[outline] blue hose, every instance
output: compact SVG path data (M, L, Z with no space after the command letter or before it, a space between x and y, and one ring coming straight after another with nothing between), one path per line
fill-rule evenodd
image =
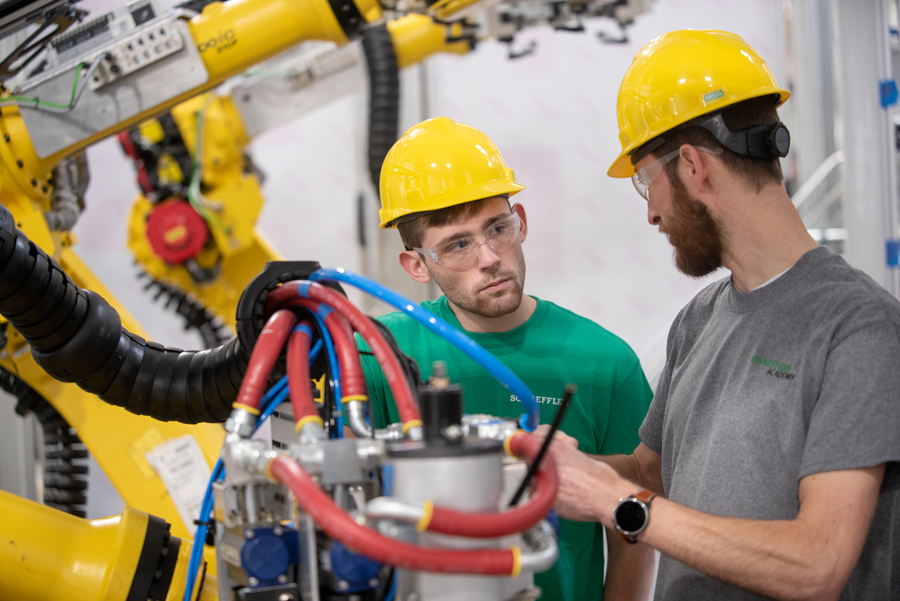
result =
M327 281L336 281L349 284L403 311L430 330L444 338L482 366L521 401L525 407L526 412L519 420L520 427L529 432L535 430L539 424L540 416L539 406L526 384L498 359L462 332L407 298L375 281L360 275L339 269L319 269L310 275L309 280L318 282Z
M392 580L390 588L384 601L394 601L395 595L396 594L397 580L396 569L392 575Z
M317 323L321 336L319 342L323 341L328 357L329 364L331 368L331 376L334 386L335 402L339 412L336 421L334 434L336 438L343 438L343 406L341 401L342 393L340 383L340 366L337 360L332 338L325 324L325 319L332 309L322 304L313 316Z

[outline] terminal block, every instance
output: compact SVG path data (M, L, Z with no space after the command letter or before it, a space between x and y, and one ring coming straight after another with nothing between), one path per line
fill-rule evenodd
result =
M159 23L139 30L133 34L123 39L113 47L108 49L103 59L97 68L88 84L91 90L96 90L131 73L156 62L181 50L185 43L179 31L169 23Z

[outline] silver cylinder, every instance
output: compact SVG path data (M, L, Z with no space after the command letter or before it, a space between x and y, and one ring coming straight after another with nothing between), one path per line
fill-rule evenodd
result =
M389 453L393 469L393 498L417 504L427 500L442 506L468 512L497 512L503 485L502 463L503 451L501 445L484 445L476 451L462 447L452 450L448 449L443 456L422 457L412 453ZM454 575L399 570L396 600L417 599L423 601L497 601L504 598L504 584L510 578L482 576ZM416 535L410 532L421 546L456 549L496 548L500 546L498 539L474 539L423 532Z

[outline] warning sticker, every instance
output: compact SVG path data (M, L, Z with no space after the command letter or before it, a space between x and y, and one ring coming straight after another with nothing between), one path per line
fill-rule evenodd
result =
M193 535L196 527L193 522L198 517L211 471L196 440L189 435L171 439L156 446L146 454L146 458L160 476L188 531Z

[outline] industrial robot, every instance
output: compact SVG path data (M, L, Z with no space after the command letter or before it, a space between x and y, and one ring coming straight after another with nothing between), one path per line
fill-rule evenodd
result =
M218 424L231 416L230 398L211 391L220 386L223 370L234 389L248 357L236 340L213 351L185 354L147 341L139 324L77 257L70 228L80 209L87 179L81 152L94 142L136 126L191 99L201 105L191 118L228 119L229 108L201 95L256 64L307 40L325 40L341 45L360 36L368 24L383 18L383 9L373 0L240 1L209 4L198 15L186 9L166 12L145 0L76 26L84 13L68 2L53 0L7 6L0 18L0 37L23 33L20 45L0 66L6 86L0 99L0 161L0 202L10 211L7 253L20 258L0 269L0 301L3 305L2 385L18 394L24 412L44 399L45 430L61 447L50 465L55 475L49 502L77 514L82 500L79 458L87 447L113 482L130 508L117 520L96 521L87 526L77 516L61 517L4 495L6 522L46 536L31 552L49 552L38 562L51 571L63 561L52 553L56 533L67 532L75 542L98 532L95 550L69 556L73 565L120 564L119 549L140 565L148 587L105 571L76 573L104 574L104 598L133 598L133 589L146 598L168 598L160 581L178 582L178 540L194 531L195 500L181 496L177 469L169 469L167 480L147 456L163 447L173 447L186 472L214 465L221 452L225 435ZM89 363L128 365L134 379L118 382L111 373L86 375L49 359L63 345ZM402 6L404 12L419 10L443 21L476 3L471 1ZM221 228L207 226L218 247L234 249L238 229L219 216ZM193 386L194 404L157 406L170 390L189 393ZM10 598L45 598L47 593L31 588L16 591ZM121 335L103 325L112 313L124 328ZM209 560L209 572L225 566L231 579L231 563ZM268 246L254 262L278 256ZM40 582L45 574L30 564L28 570ZM106 347L84 333L104 335ZM78 598L74 583L64 596ZM247 576L243 588L257 588ZM245 174L243 159L236 171ZM215 212L215 203L203 207Z
M0 202L11 211L19 228L51 255L79 286L107 297L131 333L142 337L145 331L80 260L73 250L75 238L69 229L79 207L79 193L84 184L78 154L91 144L133 126L221 84L225 79L308 39L344 44L360 35L368 23L383 17L376 0L304 1L249 0L210 4L198 15L185 10L162 11L149 0L142 1L77 26L84 12L62 0L43 1L5 5L0 20L0 37L20 37L19 47L0 65L6 83L0 103ZM50 459L56 486L48 500L76 512L83 498L78 458L87 448L117 487L126 504L166 518L176 536L187 536L193 529L190 516L194 501L180 496L178 480L164 482L146 454L170 440L187 440L198 467L208 470L221 451L222 428L194 418L152 422L112 407L74 386L53 380L32 360L24 334L29 332L27 325L5 328L0 365L6 373L2 383L20 393L24 384L52 406L53 412L40 410L52 425L60 423L55 413L68 425L53 432L64 446ZM18 306L12 313L29 316L36 306Z
M112 406L163 421L225 422L225 436L197 517L198 530L192 545L172 533L165 520L127 506L120 516L88 521L7 493L0 493L4 543L0 548L0 595L23 601L38 599L301 601L340 600L535 600L542 592L533 585L532 574L551 568L558 555L556 532L546 517L556 496L557 478L553 460L541 461L553 431L543 442L526 434L539 424L539 408L529 389L497 359L447 323L372 280L338 269L322 269L314 262L272 262L248 285L237 307L237 337L212 350L186 351L149 342L128 330L116 310L98 293L80 288L56 260L27 238L8 209L0 206L0 313L24 337L33 360L54 379L74 384ZM471 356L523 400L525 411L518 421L464 413L462 389L450 381L440 363L427 383L419 381L412 363L381 328L345 298L341 284L355 286L394 305ZM366 387L354 334L364 338L381 364L397 400L401 422L377 431L365 421ZM262 441L253 435L276 412L291 427ZM203 547L214 549L216 576L207 572ZM318 402L312 381L321 371L328 382ZM342 417L345 413L354 436L344 438ZM569 388L562 407L572 399Z
M397 135L398 69L421 61L437 52L466 53L488 36L511 43L520 29L545 23L562 30L580 30L582 17L612 16L624 26L642 6L608 2L589 4L536 2L492 7L466 16L449 22L451 5L431 9L435 17L416 13L359 28L364 42L334 47L334 43L306 42L291 56L282 55L229 83L227 96L204 92L118 134L135 164L142 193L135 202L128 225L128 244L150 285L201 335L206 346L213 347L233 333L236 304L242 290L267 261L282 258L254 226L263 202L259 187L261 174L244 150L253 135L287 121L312 105L303 94L316 87L319 103L359 83L361 73L353 68L366 61L372 91L369 140L370 170L376 178L381 159ZM80 391L48 381L36 387L30 381L45 377L31 366L0 361L0 385L19 399L18 412L34 411L43 426L47 457L43 496L48 503L78 515L84 515L86 455L90 449L127 503L141 507L172 520L181 536L192 529L189 520L185 527L186 501L172 503L173 493L144 455L167 440L181 438L189 430L179 424L145 425L140 419L117 429L121 436L113 440L88 425L117 419L95 404L103 419L94 418L66 398L85 396ZM162 19L152 3L138 3L56 35L40 68L17 75L22 92L50 85L39 78L53 65L75 60L82 49L90 56L98 45L110 46L131 36L133 50L141 47L137 21ZM75 262L70 231L82 207L88 173L83 154L60 160L46 185L50 207L43 212L50 230L70 241L60 247L60 260ZM118 66L105 57L89 67L87 89L103 96L118 80ZM77 137L69 113L48 105L19 102L24 117L53 108L53 115L73 131L60 133ZM219 431L201 425L190 430L203 432L194 437L209 464ZM198 46L205 53L229 53L235 42L227 32ZM96 290L100 285L80 263L73 273ZM160 79L161 64L148 64L124 78L139 77L148 69ZM276 111L255 99L275 96L286 109ZM147 60L144 55L119 44L119 50L135 60ZM14 331L6 352L23 348ZM72 100L82 104L83 87L74 86ZM143 333L127 312L117 305L136 333ZM189 9L180 9L179 21L190 15ZM47 126L47 119L37 119L38 126ZM177 61L171 69L185 68Z

